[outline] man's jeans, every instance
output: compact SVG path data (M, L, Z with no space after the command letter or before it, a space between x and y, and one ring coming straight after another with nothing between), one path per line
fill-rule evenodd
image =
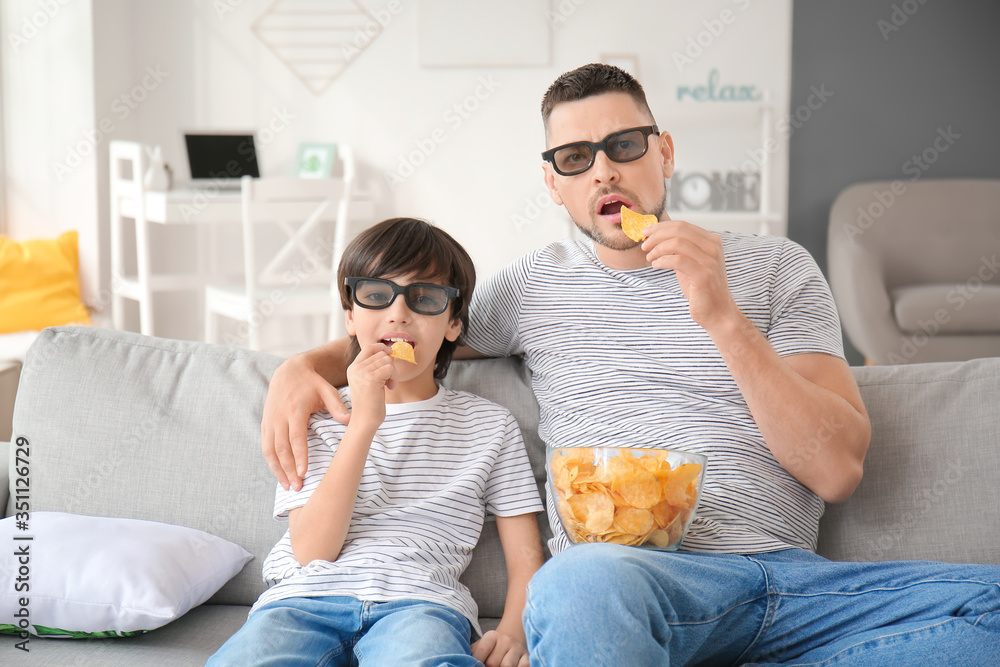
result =
M544 565L530 582L524 617L532 667L574 666L628 667L682 665L852 665L868 667L955 666L1000 666L1000 566L933 563L916 561L871 563L833 562L801 549L751 555L703 554L652 551L609 544L587 544L570 547Z
M302 667L367 665L379 667L393 665L437 667L445 665L467 667L482 665L470 655L470 624L460 613L442 605L412 600L379 603L363 602L351 597L337 597L281 599L263 606L250 616L246 624L211 657L207 665Z

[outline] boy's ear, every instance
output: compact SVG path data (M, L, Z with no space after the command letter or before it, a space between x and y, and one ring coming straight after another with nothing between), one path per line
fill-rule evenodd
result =
M452 319L445 333L445 338L451 342L457 341L462 331L462 323L461 319L456 317L457 318Z

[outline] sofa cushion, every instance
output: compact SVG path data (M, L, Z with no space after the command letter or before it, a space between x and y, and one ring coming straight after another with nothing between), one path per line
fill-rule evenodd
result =
M265 588L261 575L261 564L286 527L270 519L276 483L260 452L261 410L268 380L281 359L251 351L86 327L59 327L44 330L27 355L21 376L13 422L13 438L24 437L30 445L31 511L58 511L96 516L143 519L199 529L240 545L256 557L209 601L224 604L252 604Z
M1000 334L1000 285L985 284L981 282L961 285L929 285L900 288L892 291L894 315L900 330L909 333L923 333L928 336L940 334Z
M25 555L25 563L41 575L27 581L31 588L18 587L14 568L0 570L0 619L16 619L16 624L0 624L0 631L15 634L28 629L32 634L68 637L138 633L161 627L208 599L251 560L251 555L240 546L204 532L186 527L132 519L93 517L57 512L25 512L26 520L13 517L0 520L0 539ZM27 612L21 618L15 616L20 610Z
M853 496L841 504L828 506L820 527L818 553L835 560L875 560L916 559L1000 564L1000 448L1000 411L996 410L1000 389L1000 358L985 358L964 362L852 368L874 427L863 478Z

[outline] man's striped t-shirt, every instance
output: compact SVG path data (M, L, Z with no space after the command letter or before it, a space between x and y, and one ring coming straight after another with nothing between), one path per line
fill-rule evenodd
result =
M532 375L532 385L540 405L540 435L547 446L664 447L707 454L706 480L696 518L683 543L684 550L747 553L798 547L814 550L824 502L790 475L772 456L736 383L707 332L690 318L689 306L673 271L649 267L625 271L610 269L597 258L591 242L565 240L530 253L485 281L474 293L467 343L481 353L494 356L523 355ZM786 238L722 234L728 284L738 306L781 356L805 353L822 353L844 357L839 320L829 287L809 253ZM554 536L549 547L555 554L570 545L558 522L550 495L547 506Z
M303 566L293 556L288 531L265 559L262 576L271 586L256 603L251 613L263 604L288 597L349 596L368 601L415 599L443 604L462 613L479 633L477 605L459 578L469 563L487 512L503 517L538 512L543 509L516 421L507 409L471 393L441 388L435 396L425 401L385 405L387 414L371 446L362 477L347 539L335 562L316 560ZM309 465L300 492L277 488L274 516L286 521L290 510L304 505L328 469L346 428L323 411L312 416L308 429ZM350 407L349 388L340 389L342 400Z

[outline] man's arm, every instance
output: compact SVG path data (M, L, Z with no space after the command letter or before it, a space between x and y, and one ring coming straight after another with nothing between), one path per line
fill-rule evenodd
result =
M689 303L691 318L705 329L714 342L741 391L769 449L787 471L827 502L846 500L860 481L870 436L870 422L849 366L842 359L824 354L804 354L780 357L757 328L741 313L728 288L721 237L687 222L670 220L644 229L649 238L641 245L653 267L677 271L678 282Z
M544 559L536 514L523 514L515 516L495 518L506 562L508 584L504 612L496 631L488 631L473 647L473 656L489 667L506 664L528 667L528 655L524 631L521 619L526 599L526 591L529 580L541 566ZM508 662L502 662L506 655Z
M741 315L742 321L730 326L720 326L710 333L742 393L766 443L777 460L788 472L827 502L840 502L849 497L861 480L864 461L871 435L870 422L856 383L847 363L836 356L818 353L780 357L754 325Z
M310 415L325 407L337 421L347 424L349 415L335 387L347 385L346 372L350 362L346 355L350 344L350 337L344 337L287 359L276 369L270 381L264 405L261 429L261 443L262 453L271 470L283 488L299 490L308 465L307 428Z
M347 385L347 368L353 360L348 357L351 339L346 336L285 360L275 371L270 381L263 410L261 429L261 451L272 472L283 488L299 490L308 465L307 427L310 415L324 408L339 422L347 425L350 415L335 388ZM470 359L483 357L470 348L461 345L454 354L455 359Z

